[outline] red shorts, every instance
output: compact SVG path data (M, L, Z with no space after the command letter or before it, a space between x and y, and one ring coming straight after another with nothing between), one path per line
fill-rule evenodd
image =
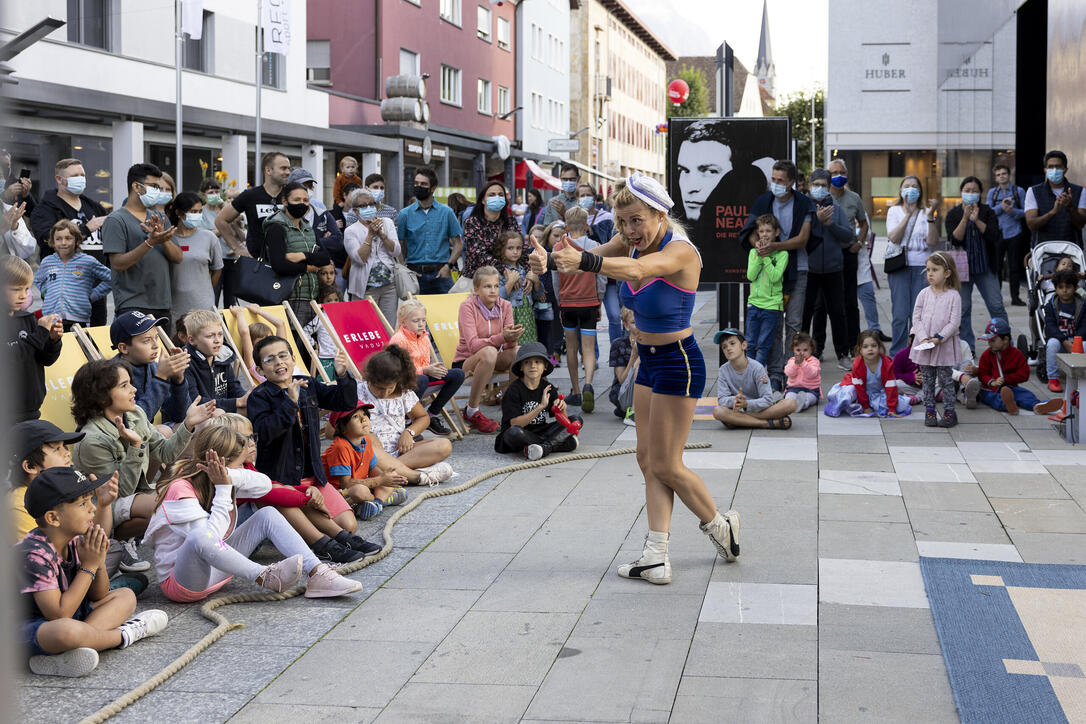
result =
M311 477L302 480L297 488L303 492L310 487L314 487L320 492L323 497L324 503L331 517L335 519L340 513L349 512L352 510L350 506L339 491L335 487L330 484L320 485L315 478Z

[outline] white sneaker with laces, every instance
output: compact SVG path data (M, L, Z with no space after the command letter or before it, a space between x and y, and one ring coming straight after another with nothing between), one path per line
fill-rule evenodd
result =
M336 597L360 591L363 589L362 583L345 578L327 565L322 563L313 570L307 579L305 597L310 598Z
M524 448L524 454L527 459L531 461L540 460L543 456L543 449L541 445L537 444L530 444Z
M423 479L419 481L432 487L447 480L453 476L454 472L450 464L446 462L440 462L433 465L419 469Z
M127 573L148 571L151 567L151 562L141 559L136 544L135 539L128 539L120 542L122 553L119 565L119 569Z
M301 576L303 568L302 556L299 554L272 564L266 567L260 577L259 585L269 590L280 592L286 591L295 585Z
M31 671L36 674L46 676L77 677L85 676L95 669L99 662L99 656L97 651L91 648L81 647L56 655L36 655L29 658L28 665Z
M619 575L627 578L644 580L657 585L667 584L671 582L672 574L668 553L668 547L669 533L650 530L647 534L641 558L635 562L621 565L618 570Z
M736 560L740 554L739 535L741 525L739 513L731 509L723 515L718 511L714 519L699 526L702 531L709 536L721 557L730 562Z
M168 615L163 611L155 609L150 609L136 614L119 626L122 637L122 642L119 648L125 648L146 637L158 634L168 625Z

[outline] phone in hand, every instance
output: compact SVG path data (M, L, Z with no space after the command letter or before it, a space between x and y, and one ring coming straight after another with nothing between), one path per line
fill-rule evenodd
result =
M20 170L19 178L22 179L24 178L28 180L31 176L31 170L24 168Z

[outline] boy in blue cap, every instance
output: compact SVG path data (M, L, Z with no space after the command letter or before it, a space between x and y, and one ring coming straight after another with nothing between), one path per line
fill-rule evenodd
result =
M161 410L163 422L175 424L182 421L191 402L185 377L190 361L189 353L177 348L171 348L165 356L161 354L157 328L167 326L168 320L163 317L157 318L138 311L129 311L118 314L110 327L110 340L119 355L132 366L132 384L136 389L136 403L152 422ZM166 438L172 435L173 425L157 425L160 433Z
M981 385L979 394L981 402L997 410L1016 416L1020 408L1032 411L1036 414L1050 414L1062 407L1062 402L1058 397L1042 402L1029 390L1022 386L1029 378L1030 372L1026 357L1011 343L1011 328L1007 319L993 318L989 322L983 335L978 338L987 341L989 347L980 355L978 374Z

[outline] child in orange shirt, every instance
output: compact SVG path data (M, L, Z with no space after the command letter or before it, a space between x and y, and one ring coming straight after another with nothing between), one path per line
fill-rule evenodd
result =
M460 388L465 378L463 370L458 368L450 369L441 364L431 364L431 340L427 330L425 305L413 298L401 302L397 314L399 327L388 342L406 350L415 364L417 379L417 396L422 400L436 386L442 387L426 410L430 416L429 431L440 436L447 436L451 432L440 417L442 409Z
M374 405L359 403L354 410L330 413L329 423L335 428L335 439L321 456L328 480L343 493L360 520L366 520L382 512L384 506L399 505L406 501L407 495L402 485L409 484L407 476L397 466L386 466L386 473L378 465L377 451L381 449L380 443L368 436L370 426L369 411Z
M346 187L352 184L363 186L363 179L357 175L358 167L358 160L352 156L344 156L339 163L339 171L334 182L333 195L334 203L342 206L344 203L344 191Z

